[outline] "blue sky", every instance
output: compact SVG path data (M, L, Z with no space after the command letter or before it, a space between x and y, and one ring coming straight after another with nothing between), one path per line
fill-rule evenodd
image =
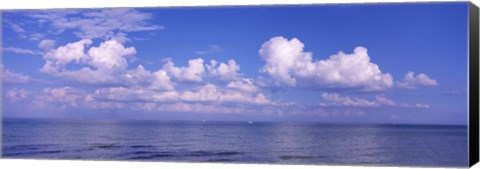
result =
M311 121L315 122L370 123L461 124L467 124L467 43L468 37L467 2L450 3L326 5L298 6L216 7L56 10L3 11L2 18L3 117L127 119L192 120Z

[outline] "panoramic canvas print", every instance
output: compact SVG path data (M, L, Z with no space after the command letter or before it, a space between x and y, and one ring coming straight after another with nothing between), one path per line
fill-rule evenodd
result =
M468 166L468 2L463 2L441 3L353 4L263 6L125 8L10 10L1 11L2 55L2 129L1 158L185 162L242 163L333 165L424 166L459 167Z

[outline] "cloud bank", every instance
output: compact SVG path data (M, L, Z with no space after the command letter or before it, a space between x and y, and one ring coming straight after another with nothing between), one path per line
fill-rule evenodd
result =
M48 87L37 93L20 89L8 93L11 100L20 100L30 96L34 98L33 107L52 109L58 107L63 110L74 109L105 110L122 110L152 112L192 112L215 113L259 113L280 115L301 113L322 114L336 114L340 107L348 114L364 115L357 109L390 107L401 108L429 108L428 104L412 103L398 103L378 93L373 99L345 95L352 91L359 91L367 95L371 92L386 92L393 87L412 89L417 87L438 85L437 81L422 73L417 75L409 71L402 81L394 83L392 75L381 71L379 66L372 61L365 47L356 47L353 52L348 54L341 51L325 59L314 60L312 52L304 51L304 44L295 38L289 40L283 37L274 37L262 44L259 50L259 55L266 63L258 70L267 75L264 79L247 77L241 73L240 65L235 59L230 59L225 62L200 58L193 58L184 63L176 64L172 58L163 59L161 66L156 69L148 70L141 64L134 65L132 61L136 59L137 51L135 47L126 45L120 40L111 38L96 45L93 40L99 36L87 36L88 31L76 34L80 37L91 37L58 46L54 40L44 39L38 43L38 47L44 50L43 56L44 64L40 71L56 78L90 86L88 90L73 86L59 87ZM263 87L268 85L302 90L323 91L316 105L307 105L295 102L282 101L285 99L276 97ZM32 81L29 76L4 69L3 81L22 83ZM143 29L132 28L121 28L122 31ZM86 31L76 26L72 27L81 31ZM101 12L93 15L103 16ZM68 29L65 25L57 25ZM331 93L332 89L339 93ZM267 85L261 84L268 81Z
M327 102L323 103L320 103L320 106L329 107L333 106L338 107L393 107L416 108L429 108L429 105L425 104L421 104L417 103L412 105L405 103L397 103L393 100L389 99L382 95L379 95L375 96L375 99L371 100L347 96L341 96L340 94L336 93L322 93L321 98Z

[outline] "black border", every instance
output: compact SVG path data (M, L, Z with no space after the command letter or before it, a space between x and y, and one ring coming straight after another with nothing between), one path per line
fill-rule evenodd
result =
M469 4L469 165L472 166L479 161L479 8L471 2Z

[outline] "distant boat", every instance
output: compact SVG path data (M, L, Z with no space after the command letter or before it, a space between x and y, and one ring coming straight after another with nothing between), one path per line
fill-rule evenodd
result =
M253 124L253 121L248 121L249 124Z
M202 122L206 122L206 120L202 120Z

